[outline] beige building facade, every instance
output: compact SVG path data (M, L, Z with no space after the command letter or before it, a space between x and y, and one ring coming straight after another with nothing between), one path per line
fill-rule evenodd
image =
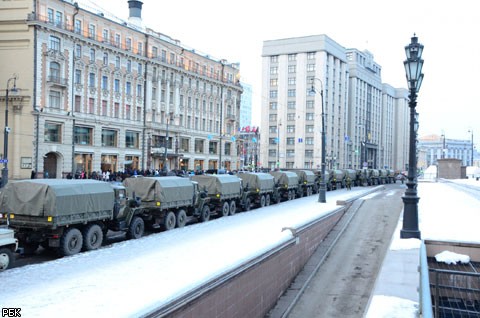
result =
M29 178L32 170L40 177L61 178L83 172L89 176L92 172L167 169L199 170L239 168L238 141L235 137L239 124L241 87L239 83L239 68L237 64L210 57L185 46L179 41L143 26L141 18L142 3L138 1L123 1L118 4L129 6L130 14L128 20L121 20L91 7L82 7L81 2L47 0L29 1L3 1L0 10L0 30L4 37L1 43L0 57L6 67L0 69L0 83L7 83L8 79L16 76L17 93L9 92L9 118L10 125L8 160L10 179Z

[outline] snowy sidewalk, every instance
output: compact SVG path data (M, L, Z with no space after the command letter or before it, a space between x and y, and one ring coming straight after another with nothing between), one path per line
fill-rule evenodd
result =
M417 317L419 298L418 290L419 284L420 239L400 239L400 233L403 223L403 218L401 217L393 236L390 248L384 260L381 271L378 276L366 315L367 318L390 317ZM419 182L418 186L419 206L419 228L423 240L458 241L476 243L480 243L480 236L478 232L478 225L480 221L480 197L476 198L448 185L448 183ZM480 181L470 180L459 180L455 183L466 183L471 186L480 188Z

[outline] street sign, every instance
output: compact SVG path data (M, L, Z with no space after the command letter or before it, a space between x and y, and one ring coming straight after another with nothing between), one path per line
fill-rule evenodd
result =
M8 159L0 159L0 163L8 163Z

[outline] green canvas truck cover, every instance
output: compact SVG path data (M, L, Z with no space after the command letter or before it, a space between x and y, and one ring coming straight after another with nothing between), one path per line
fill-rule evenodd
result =
M313 184L315 181L315 175L312 171L308 170L294 170L293 172L297 174L300 183Z
M83 213L102 211L112 211L114 202L114 191L112 187L109 183L94 180L84 179L80 180L76 179L71 180L63 179L34 179L32 180L9 181L2 191L0 198L0 211L4 213L13 213L18 215L37 216L62 216Z
M199 188L203 190L204 188L208 191L208 195L214 195L218 193L225 196L237 195L241 195L241 179L236 176L232 175L225 174L219 175L207 175L198 175L192 176L192 180L198 182Z
M271 171L270 174L274 176L275 180L275 182L279 184L284 186L286 185L289 187L294 186L298 186L298 177L296 173L289 171Z
M268 173L250 173L240 173L236 175L243 180L243 185L245 189L247 187L251 190L259 189L261 192L268 191L273 191L275 183L274 177Z
M189 179L175 176L168 176L164 177L146 177L128 178L123 181L124 186L127 188L127 196L132 199L135 192L135 197L139 197L142 202L154 202L169 203L188 200L193 203L194 189L193 183Z

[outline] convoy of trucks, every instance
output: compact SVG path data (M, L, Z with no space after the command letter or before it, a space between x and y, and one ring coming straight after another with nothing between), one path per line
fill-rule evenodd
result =
M271 204L317 193L322 177L319 171L297 169L290 171L244 172L233 175L225 174L219 175L213 174L197 175L190 178L173 176L159 177L133 177L125 179L123 183L98 181L87 179L38 179L11 181L0 192L0 222L5 220L9 228L0 228L0 270L10 267L14 259L13 255L19 245L24 253L33 253L39 246L56 251L61 256L73 255L81 251L95 250L102 246L108 231L123 231L128 239L137 239L143 236L145 228L169 230L186 225L189 220L204 222L208 221L212 215L223 217L235 214L238 210L247 211L253 208L267 206ZM351 185L374 184L395 182L393 171L338 169L327 171L325 177L327 191L345 187L347 178Z

